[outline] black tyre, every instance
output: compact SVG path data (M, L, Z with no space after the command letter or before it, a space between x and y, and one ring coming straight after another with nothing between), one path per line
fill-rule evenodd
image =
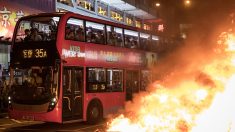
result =
M87 123L90 124L95 124L102 120L103 118L103 111L101 105L98 101L92 101L89 105L87 111Z

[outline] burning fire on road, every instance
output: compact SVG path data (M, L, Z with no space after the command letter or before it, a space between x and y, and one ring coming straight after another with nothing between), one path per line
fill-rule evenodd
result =
M199 45L195 44L189 44L172 54L165 60L163 60L162 65L156 67L155 74L161 76L161 79L151 84L146 92L142 92L135 96L131 102L126 102L125 111L117 117L108 122L108 127L107 131L130 132L206 132L235 132L235 50L235 34L232 32L223 32L217 39L216 43Z

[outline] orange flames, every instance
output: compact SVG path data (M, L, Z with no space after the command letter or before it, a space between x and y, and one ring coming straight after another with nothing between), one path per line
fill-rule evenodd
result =
M130 132L199 132L235 132L235 69L235 36L231 33L224 33L221 34L218 42L210 55L202 52L200 57L193 57L185 59L184 61L191 64L185 65L180 65L180 69L171 72L164 81L157 81L150 85L146 92L142 92L135 96L132 101L126 103L125 110L122 114L108 122L108 127L107 131ZM196 51L192 51L193 54Z

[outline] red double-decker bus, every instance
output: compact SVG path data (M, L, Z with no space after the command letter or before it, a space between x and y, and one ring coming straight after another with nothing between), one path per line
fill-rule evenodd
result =
M96 123L101 119L109 114L114 113L118 110L124 107L124 101L132 99L133 94L145 89L147 84L150 79L148 66L154 63L157 57L154 51L154 45L157 41L158 37L146 31L116 23L71 13L45 13L23 17L18 21L14 32L13 41L11 52L10 73L9 113L10 118L19 119L62 123L74 121L87 121L90 123Z

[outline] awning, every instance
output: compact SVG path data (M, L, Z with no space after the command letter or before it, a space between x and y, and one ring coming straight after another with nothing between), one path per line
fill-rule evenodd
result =
M156 18L156 17L152 15L145 11L135 7L135 6L132 5L127 3L122 0L99 0L101 1L108 4L113 7L119 10L123 11L136 17L142 19L152 19Z

